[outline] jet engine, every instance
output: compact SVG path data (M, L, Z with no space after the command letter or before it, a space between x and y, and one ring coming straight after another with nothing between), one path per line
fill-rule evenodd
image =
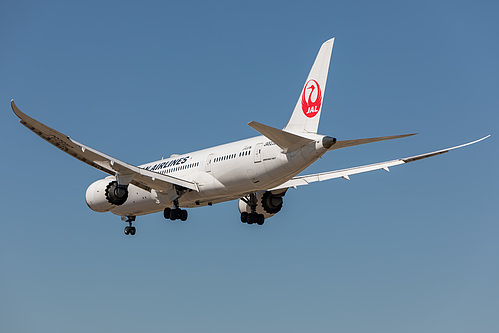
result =
M128 187L123 185L118 185L117 181L110 177L108 178L99 180L91 184L87 189L85 197L88 207L97 212L106 212L111 210L117 206L124 204L128 197Z
M282 207L283 203L283 197L286 193L284 192L276 194L269 191L261 191L256 193L256 211L258 214L262 214L267 218L271 217L280 211ZM239 200L238 204L239 212L242 213L244 212L251 213L251 207L249 203L247 197Z

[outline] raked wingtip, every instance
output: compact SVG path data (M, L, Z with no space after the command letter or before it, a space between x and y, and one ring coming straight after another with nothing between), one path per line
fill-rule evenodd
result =
M487 135L479 139L474 141L471 143L470 144L479 142L484 140L490 137L492 135L488 134L490 135Z
M13 111L16 115L16 116L21 119L26 116L22 113L15 103L13 99L11 101L11 107Z
M11 102L10 102L12 110L17 114L16 110L18 110L18 108L15 103L13 98L12 100L11 98Z

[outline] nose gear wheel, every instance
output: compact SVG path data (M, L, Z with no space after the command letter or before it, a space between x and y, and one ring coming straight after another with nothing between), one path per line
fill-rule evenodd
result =
M133 220L134 222L136 218L135 216L123 216L122 219L124 221L127 223L129 223L129 225L124 228L124 231L125 235L131 235L131 236L135 235L136 231L136 229L132 224Z

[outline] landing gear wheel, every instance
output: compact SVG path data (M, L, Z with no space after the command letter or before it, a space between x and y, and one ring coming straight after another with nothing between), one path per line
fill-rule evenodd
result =
M243 223L247 223L248 221L248 213L246 212L242 212L241 215L241 222Z
M133 226L126 226L124 230L125 235L133 235L131 236L135 235L136 231L136 228Z
M166 219L170 219L171 210L172 209L168 207L164 209L164 218Z
M173 221L176 220L186 221L188 217L188 213L187 210L184 210L177 207L178 208L170 208L168 207L164 209L164 215L165 219L168 219Z
M257 213L257 208L258 204L257 197L256 193L251 193L246 196L240 199L248 206L250 207L251 211L249 213L246 211L241 212L241 222L250 224L254 224L263 225L265 220L264 214ZM264 208L265 210L265 205Z
M170 220L174 221L175 220L179 218L179 209L172 209L170 212Z
M133 225L132 227L132 222L135 221L136 216L122 216L122 221L123 221L129 224L129 225L124 228L124 231L125 235L135 235L136 231L136 229Z
M185 210L180 210L180 214L179 214L181 222L182 221L186 221L188 216L188 212Z
M241 214L241 222L250 224L254 224L263 225L265 221L265 216L262 214L254 213L250 213L244 212L242 213Z

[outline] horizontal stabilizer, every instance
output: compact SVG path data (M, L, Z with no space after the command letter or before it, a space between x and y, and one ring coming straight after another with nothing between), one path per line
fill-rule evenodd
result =
M281 148L283 149L283 153L287 153L299 149L304 146L315 141L307 138L306 138L275 128L253 121L247 124L272 141Z
M341 141L337 141L327 150L333 150L348 147L359 145L376 142L395 139L416 135L418 133L414 133L412 134L398 135L392 136L388 136L372 138L361 139L347 140Z

